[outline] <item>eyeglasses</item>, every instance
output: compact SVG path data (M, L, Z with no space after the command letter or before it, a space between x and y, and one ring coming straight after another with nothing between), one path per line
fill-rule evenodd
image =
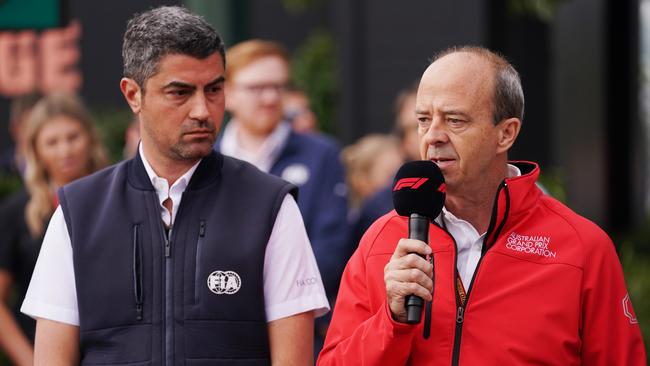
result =
M257 97L261 96L267 91L272 91L277 94L283 94L287 89L287 83L265 83L263 84L246 84L234 85L235 88L243 90Z

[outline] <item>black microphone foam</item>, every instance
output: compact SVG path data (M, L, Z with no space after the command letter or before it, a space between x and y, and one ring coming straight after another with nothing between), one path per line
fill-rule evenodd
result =
M433 221L440 213L444 205L446 188L443 175L438 166L431 161L425 160L421 161L413 161L405 163L398 171L395 177L393 185L393 201L395 209L399 215L409 217L415 213L426 217Z
M415 239L420 240L428 244L429 238L429 223L440 214L444 204L446 188L443 176L438 166L430 161L413 161L405 164L397 171L393 187L393 200L395 209L399 215L409 217L408 229L409 239ZM406 323L415 324L419 323L424 305L423 299L415 295L407 295L405 299ZM424 320L429 319L429 309ZM427 332L425 326L425 339L429 336ZM431 262L433 265L433 257L430 257Z

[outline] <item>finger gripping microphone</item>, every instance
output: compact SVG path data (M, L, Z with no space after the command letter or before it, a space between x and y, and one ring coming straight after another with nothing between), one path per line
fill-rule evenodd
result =
M415 239L420 240L428 244L429 225L440 213L444 204L446 187L444 182L444 178L438 166L430 161L412 161L404 164L398 171L395 177L393 188L393 201L396 212L401 216L409 217L409 239ZM420 322L424 302L422 298L415 295L408 295L405 299L405 304L407 315L407 323L416 324Z

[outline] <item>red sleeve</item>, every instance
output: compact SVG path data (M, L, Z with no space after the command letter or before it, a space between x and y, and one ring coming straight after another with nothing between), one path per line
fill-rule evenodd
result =
M646 355L640 329L627 291L621 266L613 245L610 239L601 231L597 228L599 232L590 239L594 245L586 245L586 261L584 267L584 275L582 293L582 321L581 334L583 343L582 350L582 364L586 366L599 365L646 365Z
M358 249L351 258L346 267L342 279L337 300L323 349L319 356L317 364L322 366L329 365L402 365L406 363L410 354L415 326L395 322L391 317L385 297L385 288L381 297L384 301L376 302L378 294L374 294L375 301L371 300L369 281L366 270L381 271L381 273L372 273L372 277L376 280L378 275L383 280L383 268L366 268L366 261L369 244L375 237L377 222L362 239ZM373 306L373 301L379 305Z

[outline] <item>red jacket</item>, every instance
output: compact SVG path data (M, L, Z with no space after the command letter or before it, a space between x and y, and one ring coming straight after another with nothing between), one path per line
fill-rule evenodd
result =
M430 226L430 244L433 250L435 274L430 337L423 338L424 320L417 325L402 324L392 320L387 304L383 270L393 253L399 239L407 236L407 219L392 212L377 220L367 231L345 269L331 324L318 361L318 365L552 365L646 365L646 356L640 330L629 299L619 261L611 240L601 229L554 199L541 193L534 183L540 171L535 163L514 163L522 170L523 176L507 179L500 185L495 216L488 232L484 253L478 264L465 307L461 306L455 286L456 250L453 238L442 228L434 224Z

